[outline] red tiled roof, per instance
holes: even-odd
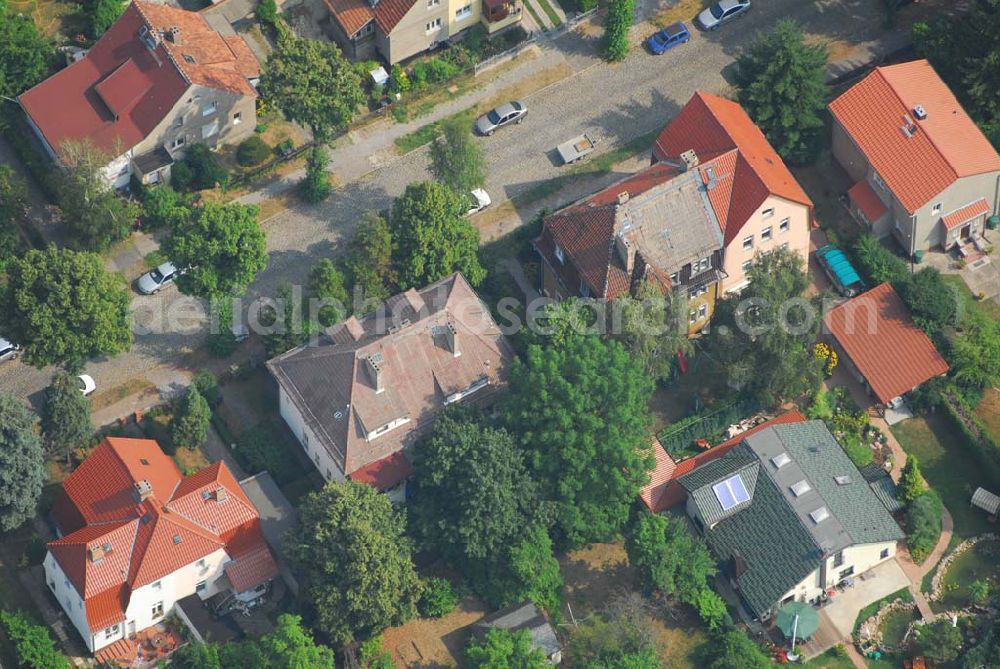
[[[724,231],[726,245],[736,238],[751,214],[757,210],[770,194],[813,208],[811,201],[763,134],[738,103],[700,91],[692,98],[660,134],[653,146],[654,159],[678,162],[682,153],[691,149],[697,154],[702,172],[712,167],[719,185],[709,194],[713,207]]]
[[[350,480],[367,484],[381,491],[389,490],[405,479],[409,477],[412,472],[412,466],[409,459],[403,451],[397,451],[387,457],[364,466],[350,474]]]
[[[747,437],[768,427],[780,424],[804,422],[807,418],[797,410],[790,410],[758,425],[695,456],[675,463],[661,446],[658,440],[654,440],[653,447],[657,463],[651,475],[650,483],[641,491],[640,498],[653,513],[659,513],[683,502],[686,498],[686,493],[676,480],[706,463],[721,457]]]
[[[946,229],[950,230],[963,224],[977,217],[990,212],[991,208],[988,202],[985,198],[981,198],[942,217]]]
[[[91,629],[101,629],[120,620],[132,590],[160,579],[182,567],[223,549],[232,557],[268,550],[260,526],[258,513],[225,465],[219,462],[185,479],[153,440],[108,438],[63,482],[63,494],[53,511],[61,528],[69,533],[48,545],[49,551],[84,600]],[[153,494],[141,502],[137,498],[136,481],[148,480]]]
[[[239,46],[234,39],[223,39],[199,14],[155,4],[133,2],[81,60],[56,73],[20,96],[20,103],[51,148],[58,153],[65,141],[88,140],[97,148],[114,157],[132,148],[148,136],[164,119],[193,83],[250,96],[256,96],[246,77],[259,75],[259,65],[247,58],[249,51],[245,44]],[[182,47],[160,37],[163,30],[173,26],[181,27]],[[144,29],[157,36],[159,43],[154,49],[149,48],[138,35]],[[197,62],[191,64],[183,56],[186,52]]]
[[[278,567],[266,543],[260,542],[251,549],[237,556],[232,561],[225,563],[224,570],[234,588],[234,592],[244,592],[278,576]]]
[[[856,203],[869,223],[874,223],[887,211],[887,207],[873,190],[866,180],[862,179],[856,183],[848,191],[848,195],[851,200]]]
[[[910,213],[922,207],[960,177],[1000,170],[1000,156],[960,105],[955,97],[926,60],[916,61],[877,68],[863,80],[830,103],[828,108],[888,187]],[[918,104],[926,110],[927,118],[916,120],[914,109]],[[902,128],[910,123],[903,116],[908,116],[916,128],[908,137]]]
[[[825,324],[837,342],[866,380],[880,402],[885,403],[908,392],[928,380],[948,372],[948,366],[925,333],[914,324],[907,308],[889,283],[884,283],[836,307],[827,314]]]
[[[373,19],[381,30],[386,34],[390,33],[415,4],[417,0],[380,0],[373,9],[367,0],[324,0],[331,14],[349,36],[355,34]]]

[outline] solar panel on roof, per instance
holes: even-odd
[[[727,479],[714,485],[713,490],[723,510],[727,511],[739,504],[749,500],[749,495],[743,482],[739,475],[735,475]]]

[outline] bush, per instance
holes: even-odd
[[[248,473],[253,474],[264,470],[268,470],[277,483],[284,484],[296,478],[296,467],[297,463],[287,450],[289,446],[274,425],[267,422],[262,422],[254,427],[244,431],[237,441],[237,446],[234,450],[234,455]]]
[[[262,23],[273,28],[276,26],[278,18],[278,10],[276,0],[260,0],[257,9],[257,17]]]
[[[942,524],[941,517],[943,505],[939,496],[934,491],[927,491],[915,499],[908,508],[905,515],[905,520],[907,536],[907,544],[914,561],[918,563],[923,561],[936,545],[941,533]]]
[[[440,618],[450,613],[456,608],[459,598],[450,581],[444,578],[432,577],[426,583],[422,596],[418,603],[418,610],[421,616],[433,618]]]
[[[332,190],[327,170],[328,154],[322,145],[316,144],[310,151],[307,159],[306,174],[300,185],[299,191],[302,198],[305,202],[313,204],[320,202],[327,198]]]
[[[187,152],[183,160],[173,166],[171,180],[175,188],[182,191],[209,189],[228,182],[228,173],[218,158],[206,144],[194,144]]]
[[[629,37],[629,31],[634,21],[635,15],[634,0],[611,0],[608,11],[605,30],[605,58],[610,61],[620,61],[626,58],[630,50]]]
[[[190,214],[189,204],[186,198],[182,196],[169,186],[161,185],[146,190],[143,199],[143,212],[142,219],[145,229],[172,228],[176,225],[184,222]]]
[[[258,165],[263,162],[272,155],[272,150],[264,140],[258,135],[252,135],[238,145],[237,154],[237,160],[240,165],[247,167]]]
[[[20,666],[24,669],[69,669],[69,662],[57,649],[45,626],[33,624],[22,611],[0,611],[0,620],[10,641],[14,645]]]
[[[206,442],[208,429],[211,419],[211,409],[195,384],[188,388],[186,396],[177,403],[172,422],[172,437],[176,446],[193,449],[201,447]]]
[[[208,403],[210,407],[216,407],[222,402],[222,395],[216,377],[209,370],[203,369],[195,374],[192,382]]]
[[[904,260],[889,250],[871,235],[866,235],[859,238],[855,245],[854,256],[858,263],[858,268],[872,286],[889,281],[894,283],[908,279],[910,274],[907,264]]]

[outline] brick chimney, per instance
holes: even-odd
[[[457,330],[452,322],[448,322],[445,326],[444,330],[444,334],[448,349],[452,352],[454,357],[459,357],[461,353],[457,339]]]
[[[89,547],[88,552],[89,561],[92,563],[98,563],[103,560],[105,553],[103,546],[98,544],[93,546]]]
[[[177,26],[172,26],[168,31],[168,35],[172,43],[177,46],[182,46],[182,41],[181,28]]]
[[[377,352],[369,355],[365,360],[365,367],[372,384],[375,390],[376,394],[380,393],[384,391],[384,372],[381,367],[382,359],[382,354]]]
[[[692,148],[681,153],[680,157],[683,165],[684,171],[689,171],[699,165],[700,161],[696,153]]]
[[[134,485],[134,495],[138,502],[142,502],[152,496],[153,490],[150,483],[147,479],[141,479],[143,480],[136,481]]]

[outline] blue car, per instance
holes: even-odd
[[[664,28],[648,38],[647,42],[650,50],[654,54],[659,55],[679,44],[687,43],[690,39],[690,33],[687,27],[681,22],[677,22]]]

